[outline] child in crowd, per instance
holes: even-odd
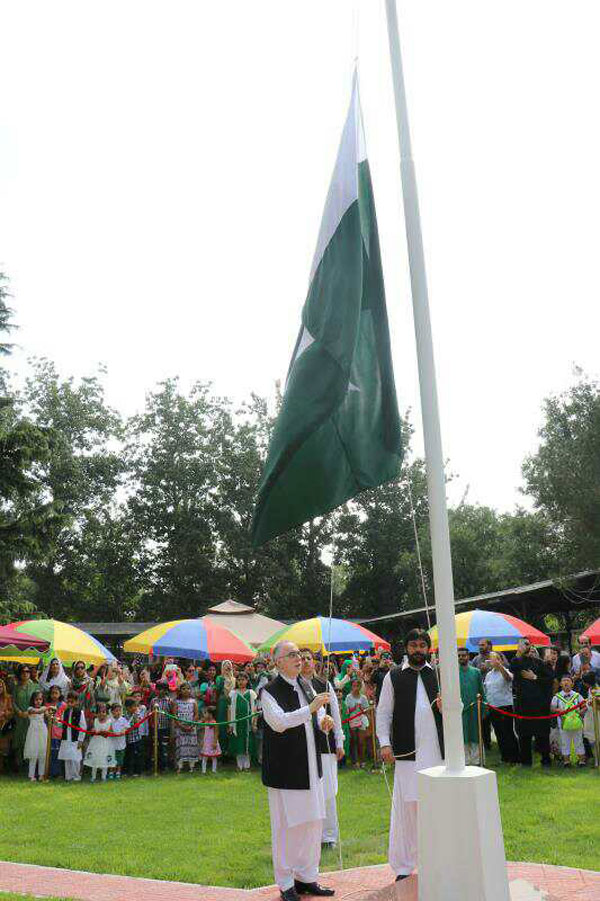
[[[356,768],[360,768],[363,764],[366,736],[369,723],[366,714],[352,716],[368,709],[369,703],[367,698],[363,691],[361,678],[353,677],[351,685],[351,691],[345,698],[346,703],[347,715],[354,717],[349,721],[350,731],[350,751],[352,761]]]
[[[51,728],[51,744],[50,777],[55,778],[61,776],[61,763],[58,756],[59,752],[62,735],[62,724],[55,719]],[[54,709],[55,718],[62,718],[63,714],[66,709],[66,704],[63,699],[61,688],[56,683],[49,689],[48,696],[48,703],[49,707]]]
[[[200,749],[202,773],[206,773],[207,769],[207,760],[212,759],[212,772],[216,773],[218,758],[221,754],[221,749],[219,744],[217,727],[213,712],[206,707],[201,712],[200,719],[203,724],[203,732],[201,750]]]
[[[137,702],[138,721],[142,721],[139,727],[139,731],[141,738],[142,750],[143,768],[147,769],[149,765],[149,756],[151,748],[151,744],[149,740],[149,720],[146,719],[148,711],[146,706],[143,701],[143,691],[141,687],[137,687],[132,690],[131,695]]]
[[[571,746],[572,744],[578,757],[578,766],[585,767],[586,763],[585,750],[583,740],[583,709],[581,710],[574,710],[562,716],[557,718],[560,738],[560,748],[563,759],[563,766],[570,766]],[[573,677],[565,673],[560,680],[561,691],[554,695],[551,705],[551,710],[563,711],[582,703],[583,697],[573,690]]]
[[[153,699],[152,708],[158,711],[158,765],[161,772],[165,771],[168,767],[169,760],[171,729],[172,720],[166,714],[170,713],[171,707],[171,703],[168,692],[168,682],[161,680],[156,683],[156,688],[159,696]]]
[[[236,756],[238,772],[249,771],[251,753],[254,749],[253,735],[256,729],[256,694],[252,689],[248,688],[249,680],[247,673],[241,671],[236,678],[236,688],[230,693],[230,704],[228,712],[229,753]]]
[[[347,722],[348,712],[342,689],[336,689],[335,691],[340,711],[340,715],[342,722],[342,729],[344,737],[344,748],[345,754],[341,761],[338,762],[338,768],[346,767],[350,752],[350,728],[348,720]]]
[[[138,777],[142,775],[145,761],[144,756],[144,746],[139,726],[128,732],[126,736],[126,752],[125,757],[128,776],[134,776]],[[139,704],[137,698],[132,695],[125,700],[125,715],[128,721],[128,727],[135,726],[142,719],[139,709]]]
[[[40,782],[45,777],[45,764],[48,733],[45,718],[50,708],[44,705],[44,698],[42,690],[36,690],[31,694],[30,705],[27,712],[29,723],[24,747],[23,758],[29,760],[29,780],[36,783],[36,767]]]
[[[177,701],[172,702],[171,711],[174,716],[178,717],[174,724],[176,773],[181,773],[184,763],[188,763],[190,773],[193,772],[199,753],[197,728],[195,724],[198,718],[198,709],[196,701],[191,697],[190,684],[184,681],[179,688],[179,697]]]
[[[91,783],[95,782],[98,769],[100,769],[101,781],[106,781],[108,769],[113,767],[114,758],[112,741],[107,733],[111,731],[112,721],[109,716],[106,702],[97,702],[97,714],[93,724],[94,733],[89,743],[84,760],[84,766],[91,768]]]
[[[111,707],[111,712],[112,724],[111,731],[113,734],[110,739],[112,746],[113,761],[112,766],[108,774],[108,779],[121,779],[123,765],[125,761],[126,745],[126,731],[129,726],[129,722],[123,714],[122,706],[120,702],[114,702]]]
[[[58,759],[64,762],[65,770],[65,781],[81,781],[80,771],[81,767],[83,741],[85,736],[84,732],[79,732],[77,728],[86,729],[86,720],[84,712],[78,705],[79,693],[74,690],[67,691],[66,706],[61,716],[63,721],[61,742],[58,755]]]

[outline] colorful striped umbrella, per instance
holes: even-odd
[[[294,642],[298,647],[306,647],[315,652],[326,654],[329,648],[335,653],[339,652],[369,650],[379,646],[390,651],[390,646],[388,642],[371,632],[362,625],[340,619],[332,618],[331,623],[331,633],[329,617],[318,616],[285,627],[279,630],[260,646],[259,651],[268,652],[278,641],[287,640]]]
[[[481,639],[491,639],[495,650],[516,650],[520,638],[527,638],[535,646],[547,646],[551,643],[550,638],[536,628],[517,618],[505,613],[475,609],[471,611],[460,613],[455,616],[457,635],[457,646],[462,646],[473,652],[478,651],[478,644]],[[430,631],[433,649],[438,649],[438,629],[435,625]]]
[[[26,633],[22,632],[17,633],[14,628],[7,626],[0,628],[0,659],[9,659],[15,656],[28,659],[39,659],[40,655],[47,651],[49,647],[49,642]]]
[[[5,628],[15,631],[15,635],[27,633],[45,641],[49,643],[48,649],[45,653],[36,655],[43,658],[46,662],[54,657],[58,657],[63,663],[69,664],[81,659],[87,664],[100,664],[115,659],[111,652],[96,639],[84,631],[70,624],[50,619],[41,619],[13,623]],[[24,655],[19,654],[9,657],[2,655],[3,659],[18,660]]]
[[[256,652],[231,630],[216,623],[211,619],[205,617],[166,622],[152,627],[124,643],[124,651],[157,656],[175,656],[195,660],[204,660],[221,661],[227,659],[233,662],[248,662],[255,657]]]
[[[600,645],[600,618],[598,618],[582,633],[581,633],[580,637],[586,637],[590,639],[591,645]]]

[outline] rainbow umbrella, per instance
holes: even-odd
[[[16,656],[26,659],[39,659],[40,655],[47,651],[49,647],[49,641],[37,638],[30,634],[23,632],[18,633],[10,626],[0,627],[0,659],[9,659]]]
[[[306,647],[315,652],[326,654],[330,648],[332,652],[365,651],[378,646],[390,651],[390,644],[361,625],[340,619],[332,618],[330,631],[330,618],[322,616],[317,616],[285,627],[278,631],[259,647],[259,652],[268,652],[278,641],[287,640],[294,642],[298,647]]]
[[[238,663],[251,661],[255,656],[256,652],[232,631],[208,618],[198,618],[166,622],[152,627],[124,643],[124,651],[156,656],[175,656],[195,660],[204,660],[221,661],[227,659]]]
[[[96,639],[84,631],[70,624],[50,619],[41,619],[13,623],[5,628],[11,630],[15,635],[28,634],[43,640],[48,643],[48,649],[43,653],[36,655],[47,661],[57,656],[64,663],[70,664],[80,659],[87,664],[101,664],[115,659],[111,652]],[[8,657],[2,654],[3,659],[20,660],[23,655],[19,652],[15,656]]]
[[[475,609],[471,611],[460,613],[455,616],[457,636],[457,646],[462,646],[473,652],[478,651],[478,644],[481,639],[491,639],[495,650],[516,650],[519,639],[526,638],[535,646],[547,646],[551,643],[550,638],[536,628],[517,618],[505,613]],[[438,648],[438,629],[435,625],[429,632],[434,650]]]
[[[600,645],[600,618],[598,618],[582,633],[581,633],[580,637],[585,637],[589,638],[591,645]]]

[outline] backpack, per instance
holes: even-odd
[[[583,724],[579,710],[572,710],[572,711],[561,717],[562,729],[565,731],[576,731],[581,729]],[[563,693],[559,692],[557,696],[568,707],[572,707],[581,702],[581,697],[575,692],[574,697],[567,699]]]

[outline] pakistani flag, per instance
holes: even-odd
[[[398,474],[402,450],[400,420],[396,399],[375,208],[363,129],[357,78],[355,73],[350,106],[323,215],[300,330],[291,361],[279,416],[276,422],[259,491],[253,526],[253,544],[259,545],[316,516],[323,515],[362,491],[391,480]]]

